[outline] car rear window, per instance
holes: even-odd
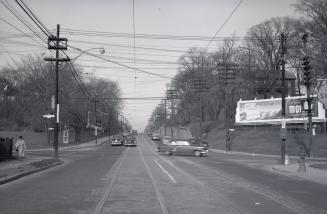
[[[191,144],[190,143],[186,141],[173,141],[172,140],[171,145],[183,146],[187,146]]]

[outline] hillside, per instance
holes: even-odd
[[[279,127],[236,127],[232,135],[232,151],[238,151],[254,153],[270,154],[279,155],[280,153],[280,149],[281,139],[280,134]],[[224,150],[225,148],[225,132],[224,128],[220,125],[216,123],[207,123],[203,125],[202,133],[206,133],[204,137],[209,144],[211,148],[221,149]],[[300,150],[300,146],[299,146],[301,142],[308,142],[308,138],[304,132],[300,131],[289,131],[286,140],[286,153],[290,155],[298,155]],[[327,134],[318,134],[313,137],[314,147],[314,157],[327,157]],[[193,135],[199,136],[199,131],[198,126],[193,124],[189,124],[190,129]]]

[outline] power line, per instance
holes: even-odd
[[[162,75],[154,73],[140,69],[134,67],[134,68],[130,66],[122,64],[123,63],[116,62],[105,58],[91,53],[84,52],[80,49],[72,46],[68,46],[74,49],[82,52],[91,56],[101,59],[105,61],[112,62],[110,63],[116,64],[123,67],[129,68],[129,69],[138,71],[142,73],[146,73],[147,74],[156,76],[169,79],[173,79],[172,78]]]
[[[187,41],[191,40],[202,41],[223,41],[227,39],[232,40],[242,40],[253,39],[250,37],[241,37],[231,36],[223,37],[201,36],[190,36],[182,35],[184,36],[176,35],[170,35],[142,34],[135,34],[135,38],[142,39],[149,39],[170,40],[178,40]],[[126,39],[134,37],[134,34],[127,33],[109,32],[93,31],[85,30],[63,29],[63,33],[65,34],[65,33],[69,35],[90,36],[97,37],[109,37],[126,38]],[[225,25],[227,22],[236,10],[238,8],[235,8],[232,13],[225,22]]]
[[[22,33],[27,36],[27,37],[31,39],[37,43],[43,46],[43,47],[47,47],[46,46],[42,44],[38,41],[36,40],[31,36],[27,34],[23,31],[18,28],[6,20],[0,17],[0,21],[1,20],[9,25],[18,31]]]
[[[239,7],[244,0],[240,0],[239,2],[227,18],[224,22],[219,28],[216,32],[215,34],[210,40],[206,46],[205,49],[209,48],[208,47],[212,42],[213,41],[214,41],[218,34],[223,28],[229,20],[233,15],[235,12]],[[251,39],[253,39],[252,37]]]
[[[29,14],[30,10],[25,4],[22,0],[19,0],[23,3],[22,4],[17,0],[16,1],[16,2],[20,7],[28,16],[37,26],[45,35],[49,36],[51,34],[45,30],[47,29],[44,29],[43,25],[41,24],[36,20],[35,19],[33,16],[33,13],[30,14],[30,12]],[[26,10],[25,8],[26,6]]]
[[[97,99],[102,100],[160,100],[166,98],[164,97],[122,97],[118,98],[108,97],[97,97]],[[91,99],[89,98],[84,98],[80,97],[82,98],[72,98],[75,99]]]
[[[46,31],[48,35],[51,35],[51,33],[48,29],[40,20],[34,13],[27,5],[23,0],[19,0],[25,7],[36,20],[42,28]],[[18,4],[17,0],[16,1]]]
[[[30,24],[27,20],[22,17],[21,16],[8,2],[4,1],[1,2],[15,17],[23,24],[35,35],[43,42],[46,43],[46,40],[39,35],[36,31]]]

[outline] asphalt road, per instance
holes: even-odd
[[[270,214],[296,213],[303,214],[320,214],[327,213],[327,190],[326,186],[277,174],[264,169],[267,164],[278,160],[270,158],[209,153],[208,157],[178,156],[169,156],[158,154],[155,150],[155,144],[146,137],[140,135],[137,147],[112,147],[108,145],[65,151],[60,154],[65,161],[64,165],[36,174],[0,187],[0,213],[76,213],[80,214],[89,213],[131,213],[154,214],[158,213],[169,214],[205,214],[210,213],[221,214]]]

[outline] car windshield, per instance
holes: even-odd
[[[179,146],[187,146],[191,144],[187,141],[173,141],[169,144]]]

